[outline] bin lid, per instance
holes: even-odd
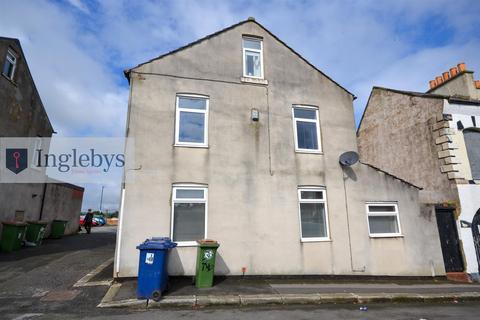
[[[207,247],[218,248],[220,245],[217,241],[209,239],[204,239],[200,240],[197,240],[197,242],[200,246],[201,247]]]
[[[173,242],[168,238],[162,238],[166,240],[153,240],[155,239],[159,239],[159,237],[156,237],[151,239],[147,239],[142,243],[136,247],[137,249],[142,250],[150,249],[165,250],[171,249],[177,246],[177,243]]]
[[[21,226],[26,226],[27,224],[23,222],[13,221],[2,221],[2,224],[6,225]]]
[[[48,223],[48,221],[27,221],[28,224],[34,224],[43,225],[47,225]]]

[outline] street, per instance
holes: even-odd
[[[37,248],[25,248],[14,254],[0,254],[0,319],[179,319],[258,319],[390,319],[478,319],[480,303],[467,302],[436,304],[370,304],[367,311],[358,310],[363,305],[351,304],[309,306],[247,307],[192,309],[169,309],[145,310],[121,308],[96,308],[109,287],[101,283],[111,280],[112,270],[111,259],[114,255],[115,227],[99,227],[93,229],[90,235],[83,233],[58,240],[46,240],[42,246]],[[86,281],[89,286],[79,285],[84,277],[103,264],[108,266]]]

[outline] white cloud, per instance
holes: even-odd
[[[86,4],[81,0],[67,0],[69,4],[76,8],[84,13],[89,14],[90,12],[90,11]]]

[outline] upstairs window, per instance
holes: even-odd
[[[16,68],[17,60],[17,56],[9,49],[6,56],[4,64],[2,73],[8,78],[13,81],[14,73]]]
[[[368,220],[369,233],[371,237],[392,237],[401,235],[398,213],[398,207],[396,203],[366,203],[367,210]]]
[[[263,43],[261,39],[255,38],[251,38],[243,37],[243,69],[244,77],[263,78]]]
[[[319,119],[318,114],[318,108],[307,106],[294,106],[292,110],[295,144],[295,150],[299,152],[306,152],[317,153],[321,152],[320,139]]]
[[[196,95],[178,95],[176,101],[176,120],[175,141],[175,145],[180,146],[206,147],[208,144],[208,106],[209,102],[208,97]]]
[[[480,180],[480,133],[479,129],[465,129],[463,132],[468,158],[470,165],[472,177],[473,180]]]

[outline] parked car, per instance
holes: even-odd
[[[102,226],[106,224],[106,220],[103,216],[99,215],[94,215],[93,220],[94,222],[95,220],[98,224],[98,225]]]

